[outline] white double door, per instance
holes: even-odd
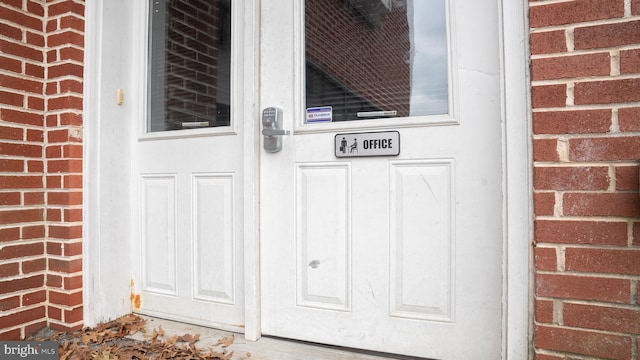
[[[246,314],[261,314],[252,331],[268,335],[370,350],[441,359],[500,358],[502,343],[503,186],[498,1],[458,0],[448,2],[451,104],[449,115],[322,124],[304,124],[302,14],[300,1],[271,0],[260,2],[259,51],[253,51],[259,64],[258,88],[237,88],[248,81],[232,84],[232,125],[221,130],[169,137],[140,137],[134,144],[134,255],[134,304],[140,312],[211,326],[243,331]],[[336,158],[333,138],[336,134],[398,130],[401,148],[399,156]],[[258,111],[268,107],[282,108],[284,128],[293,133],[283,138],[283,149],[275,154],[262,150]],[[236,22],[256,20],[248,1],[241,6],[234,4]],[[260,106],[239,99],[246,92],[254,92]],[[259,249],[259,258],[246,258],[245,246]],[[254,218],[258,237],[243,231]],[[258,266],[259,278],[243,270]],[[244,288],[260,288],[259,292],[245,296]],[[248,62],[235,53],[236,67]],[[255,169],[255,179],[248,178],[247,169]],[[241,42],[251,38],[245,34],[234,39]],[[256,200],[247,207],[247,196]]]

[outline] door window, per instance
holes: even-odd
[[[380,118],[447,114],[449,110],[449,93],[446,13],[444,0],[307,0],[305,6],[305,34],[306,122],[331,122]]]
[[[151,132],[225,126],[230,126],[231,21],[231,11],[230,0],[150,0],[149,29],[149,114],[146,131]]]

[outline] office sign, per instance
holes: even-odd
[[[397,156],[400,152],[400,136],[398,131],[386,131],[384,132],[351,133],[337,134],[334,139],[335,156],[339,158],[346,157],[388,156]]]

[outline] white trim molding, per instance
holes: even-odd
[[[117,89],[125,89],[125,97],[129,88],[132,68],[127,62],[128,54],[119,53],[114,57],[112,51],[118,39],[130,35],[130,18],[116,18],[121,27],[105,26],[104,19],[114,19],[113,9],[125,9],[129,0],[114,0],[109,2],[87,1],[85,11],[86,27],[84,73],[84,109],[83,113],[84,135],[83,158],[83,220],[83,283],[84,325],[89,326],[130,312],[130,289],[131,273],[129,267],[116,265],[104,259],[117,259],[122,264],[130,264],[129,224],[130,220],[129,173],[130,169],[129,158],[128,120],[132,106],[125,101],[123,106],[116,104]],[[117,77],[102,77],[103,69],[117,65],[122,70]],[[102,115],[108,110],[113,115],[107,118]]]
[[[502,97],[503,103],[504,159],[505,171],[503,183],[505,196],[504,213],[504,252],[505,256],[503,264],[503,316],[504,320],[503,359],[526,359],[532,356],[531,340],[532,336],[531,326],[533,313],[531,285],[531,244],[533,224],[532,190],[531,130],[529,84],[529,53],[527,7],[527,0],[513,1],[502,0],[502,30],[503,86]]]

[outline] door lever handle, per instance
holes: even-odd
[[[262,131],[262,135],[265,136],[273,136],[290,135],[290,131],[289,130],[277,129],[263,129]]]
[[[281,151],[283,142],[282,135],[289,135],[291,131],[282,129],[283,125],[282,116],[283,118],[282,109],[275,107],[268,107],[263,110],[262,115],[262,124],[263,128],[261,133],[264,137],[263,142],[263,146],[266,152],[273,153]]]

